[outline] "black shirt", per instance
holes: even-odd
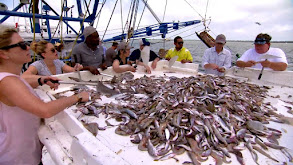
[[[139,49],[135,49],[137,50],[134,50],[131,54],[129,58],[130,61],[134,61],[138,60],[141,56],[141,50]],[[157,58],[159,58],[155,52],[151,50],[150,51],[150,56],[149,61],[153,61]],[[142,62],[142,58],[140,61]]]
[[[125,64],[123,62],[119,55],[116,55],[115,59],[114,57],[114,61],[117,60],[119,61],[119,65],[122,65],[128,64],[129,59],[128,56],[125,60]]]

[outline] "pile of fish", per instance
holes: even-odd
[[[109,127],[114,125],[107,120],[114,118],[121,123],[117,126],[115,133],[125,136],[130,136],[133,143],[138,144],[138,150],[146,151],[156,160],[164,160],[172,158],[177,160],[176,156],[187,152],[191,160],[183,163],[185,164],[199,164],[205,161],[210,157],[214,158],[216,164],[231,163],[231,155],[234,154],[240,164],[245,164],[241,150],[245,149],[249,150],[254,161],[258,164],[258,153],[277,163],[280,163],[277,157],[272,156],[266,151],[273,150],[278,150],[287,157],[289,162],[292,162],[292,157],[289,150],[285,147],[279,145],[278,140],[282,135],[281,131],[266,126],[270,121],[287,123],[271,104],[262,102],[267,95],[269,87],[241,82],[233,78],[215,77],[207,75],[198,75],[189,77],[182,78],[162,76],[163,77],[149,77],[145,76],[138,79],[117,79],[104,83],[121,94],[114,96],[118,103],[111,103],[102,105],[94,103],[90,105],[84,106],[79,109],[86,115],[97,115],[102,114],[106,115],[106,122]],[[88,128],[95,134],[97,133],[93,127],[100,129],[97,124],[93,125],[86,123]],[[137,96],[138,94],[143,95],[143,98]],[[123,102],[127,102],[127,104],[120,104]]]

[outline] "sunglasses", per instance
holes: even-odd
[[[20,47],[21,49],[26,50],[28,45],[28,43],[21,41],[23,42],[20,42],[16,44],[11,45],[0,48],[1,49],[7,50],[15,47]]]
[[[179,44],[183,44],[185,42],[176,42]]]
[[[55,54],[56,50],[55,48],[51,48],[50,50],[53,54],[54,52]]]

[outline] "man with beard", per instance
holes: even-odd
[[[105,69],[107,68],[104,57],[104,54],[103,47],[99,45],[99,40],[100,42],[98,31],[97,33],[96,29],[91,26],[87,26],[84,30],[83,34],[85,38],[84,42],[80,43],[73,48],[71,61],[74,66],[76,62],[83,66],[83,70],[88,70],[93,74],[99,74],[98,68]]]

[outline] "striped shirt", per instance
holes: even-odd
[[[36,61],[30,65],[35,66],[38,72],[38,75],[47,76],[53,75],[45,63],[44,60],[38,60],[40,61]],[[62,69],[65,64],[64,62],[58,59],[57,59],[52,62],[54,63],[56,70],[56,76],[57,74],[61,74],[63,73]]]

